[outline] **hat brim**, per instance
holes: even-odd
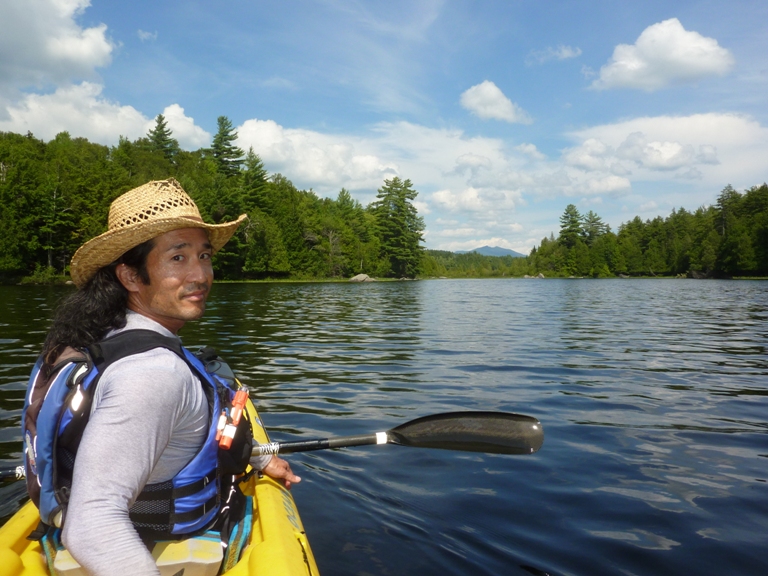
[[[218,252],[229,240],[243,221],[248,217],[243,213],[235,221],[219,224],[208,224],[200,220],[182,217],[161,218],[129,227],[108,231],[90,240],[78,249],[72,259],[70,266],[70,275],[75,285],[79,288],[85,285],[99,269],[112,263],[129,250],[151,239],[170,231],[187,228],[204,228],[208,233],[213,253]]]

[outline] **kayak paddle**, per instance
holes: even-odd
[[[394,444],[403,446],[515,455],[532,454],[543,445],[543,429],[541,423],[534,417],[518,414],[501,412],[468,411],[442,413],[415,419],[387,431],[364,435],[338,437],[289,442],[272,442],[255,447],[252,455],[282,454],[336,448],[378,444]]]

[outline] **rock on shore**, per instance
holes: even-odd
[[[366,274],[359,274],[349,279],[350,282],[371,282],[375,281],[375,279],[370,277]]]

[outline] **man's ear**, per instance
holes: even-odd
[[[119,263],[115,269],[115,273],[117,278],[126,290],[130,292],[139,292],[139,287],[138,285],[142,283],[140,278],[136,269],[123,263]]]

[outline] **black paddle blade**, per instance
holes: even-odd
[[[437,414],[416,419],[401,425],[387,432],[389,442],[406,446],[502,454],[530,454],[536,452],[543,444],[543,429],[541,424],[535,417],[511,413],[497,412],[467,411]]]

